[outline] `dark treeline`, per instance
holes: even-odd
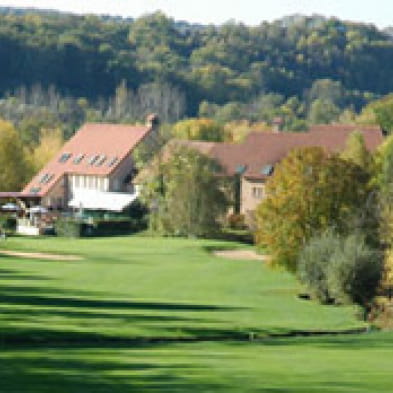
[[[313,121],[326,110],[330,115],[327,120],[333,119],[346,108],[358,111],[371,100],[393,91],[393,43],[391,31],[380,31],[375,26],[318,17],[294,16],[252,27],[232,22],[219,26],[203,26],[177,22],[161,13],[152,14],[134,20],[117,18],[7,9],[3,8],[0,14],[0,97],[18,96],[19,103],[25,104],[22,88],[31,91],[34,85],[70,98],[86,98],[90,106],[99,112],[98,119],[116,117],[113,112],[115,92],[120,86],[126,87],[134,113],[150,103],[157,104],[164,94],[167,111],[176,102],[176,110],[166,116],[172,121],[183,116],[205,115],[224,120],[234,120],[247,117],[251,120],[269,120],[260,115],[266,108],[282,106],[284,114],[292,110],[294,120],[286,126],[301,129],[305,120]],[[58,101],[53,94],[47,101],[53,105]],[[158,86],[157,95],[148,93]]]

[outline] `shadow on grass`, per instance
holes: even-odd
[[[36,273],[29,274],[21,273],[18,271],[16,271],[8,269],[0,269],[0,279],[3,280],[20,280],[33,281],[42,280],[40,281],[48,280],[52,280],[52,279],[46,276],[36,274]]]
[[[102,360],[103,355],[100,350],[89,352],[92,356],[86,359],[86,355],[70,352],[66,349],[62,349],[61,355],[57,352],[43,350],[39,353],[22,354],[14,353],[6,357],[0,370],[1,387],[8,393],[54,393],[94,393],[161,392],[227,392],[225,383],[210,382],[199,378],[198,382],[188,380],[187,375],[193,367],[188,365],[177,365],[155,362],[154,358],[142,356],[130,352],[128,357],[117,359],[118,351],[114,348],[105,354],[109,360]]]
[[[221,251],[225,251],[240,250],[245,249],[243,244],[243,246],[239,244],[229,242],[227,243],[222,242],[222,243],[215,245],[213,245],[203,246],[204,251],[210,254],[214,254],[214,252]]]
[[[134,345],[139,340],[157,342],[167,339],[175,340],[176,336],[180,341],[186,338],[193,340],[206,337],[219,338],[223,337],[236,339],[240,337],[238,332],[219,327],[212,328],[211,325],[219,326],[220,322],[214,320],[216,313],[229,312],[243,308],[210,304],[204,304],[115,299],[107,298],[104,293],[97,293],[80,290],[55,289],[50,287],[29,285],[29,280],[46,280],[46,277],[23,275],[10,269],[0,271],[0,343],[7,345],[43,343],[101,343],[106,342],[113,343],[122,342]],[[20,280],[16,286],[12,280]],[[95,332],[109,332],[104,335]]]
[[[67,307],[80,307],[93,308],[116,309],[132,309],[149,310],[172,311],[229,311],[238,310],[239,308],[235,307],[195,304],[191,303],[189,304],[181,303],[130,301],[98,299],[100,300],[84,299],[74,297],[42,296],[33,294],[27,295],[22,295],[10,293],[11,292],[4,291],[0,292],[0,302],[3,303],[19,305],[44,306]],[[30,288],[36,290],[38,288]]]
[[[308,334],[304,335],[305,332],[299,332],[295,331],[276,335],[271,336],[269,335],[265,337],[254,341],[254,345],[278,347],[296,347],[300,350],[313,347],[323,349],[357,350],[374,349],[380,349],[393,350],[393,332],[384,332],[374,331],[369,333],[363,332],[356,333],[356,330],[352,332],[350,330],[341,332],[307,332]],[[231,346],[244,346],[245,343],[232,341],[227,344]]]
[[[11,349],[6,349],[0,352],[1,367],[0,372],[1,386],[6,393],[70,393],[119,393],[136,392],[141,393],[158,392],[171,393],[242,392],[275,393],[293,393],[306,392],[310,393],[331,392],[367,391],[364,383],[335,377],[329,380],[329,376],[316,374],[319,378],[315,378],[311,367],[310,372],[300,376],[293,376],[290,370],[283,370],[282,374],[278,374],[270,369],[268,364],[264,364],[250,372],[239,358],[239,368],[233,368],[232,358],[240,351],[233,351],[227,345],[221,350],[215,346],[213,351],[200,346],[190,347],[176,345],[146,344],[131,348],[124,348],[119,345],[71,347],[50,347]],[[245,355],[247,351],[239,353]]]

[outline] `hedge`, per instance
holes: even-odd
[[[66,237],[78,237],[101,236],[106,236],[127,234],[141,230],[145,227],[144,223],[139,220],[131,219],[117,219],[103,220],[105,219],[89,221],[91,220],[80,220],[72,218],[60,218],[55,224],[55,231],[57,236]]]

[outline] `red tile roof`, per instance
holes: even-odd
[[[332,123],[334,124],[321,124],[311,125],[309,129],[309,132],[313,132],[317,131],[322,132],[327,131],[325,132],[335,131],[352,132],[356,130],[366,131],[366,132],[370,131],[381,132],[381,130],[380,126],[376,125],[368,125],[346,124],[338,124]]]
[[[206,146],[201,142],[189,142],[189,146],[197,149],[202,152],[206,152],[212,157],[216,158],[221,164],[227,174],[234,175],[240,166],[245,166],[244,176],[249,178],[262,179],[267,176],[260,172],[267,166],[274,165],[285,157],[294,148],[317,146],[323,147],[330,152],[336,152],[342,150],[345,146],[350,133],[357,130],[363,134],[367,148],[371,151],[375,150],[383,141],[383,136],[379,127],[367,127],[348,125],[322,125],[320,126],[312,126],[309,132],[283,132],[275,133],[255,132],[250,134],[242,144],[216,143],[205,142]]]
[[[43,196],[61,179],[64,174],[74,174],[104,176],[111,174],[149,132],[152,127],[144,126],[136,126],[101,123],[87,123],[66,143],[61,150],[31,181],[22,192],[24,194],[31,194],[36,189],[35,195],[39,196]],[[63,162],[60,161],[61,156],[70,154],[69,158]],[[50,178],[48,182],[42,182],[42,179],[47,173]],[[97,157],[96,161],[92,164],[89,163],[93,156]],[[79,164],[74,161],[78,156],[80,159]],[[111,165],[108,164],[116,159],[118,159]],[[101,165],[98,165],[101,159],[102,161]]]

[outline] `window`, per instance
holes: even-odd
[[[253,187],[252,190],[252,196],[257,199],[262,199],[264,195],[264,187]]]
[[[272,175],[274,170],[274,166],[269,164],[270,165],[265,165],[261,170],[261,174],[267,176],[268,176]]]
[[[39,187],[34,187],[30,189],[30,193],[35,194],[39,192],[40,192],[41,188]]]
[[[240,164],[236,166],[236,170],[235,170],[237,175],[241,175],[244,174],[247,168],[247,165],[244,165]]]
[[[73,162],[74,164],[78,164],[82,161],[85,156],[85,154],[79,154],[74,158]]]
[[[46,184],[50,182],[50,180],[55,176],[47,173],[43,175],[40,179],[39,183],[42,184]]]
[[[119,160],[118,157],[115,157],[111,159],[108,164],[108,167],[111,167],[115,165],[118,161]]]
[[[94,164],[98,159],[100,156],[98,155],[93,155],[89,160],[89,165],[94,165]]]
[[[100,166],[105,162],[107,157],[105,155],[101,155],[97,161],[96,164],[96,166]]]
[[[119,179],[114,179],[113,182],[113,191],[119,191],[120,189],[120,183]]]
[[[124,178],[123,183],[126,184],[130,183],[133,177],[133,175],[131,174],[129,174]]]
[[[63,153],[60,157],[58,161],[61,163],[63,163],[67,162],[70,157],[71,157],[71,153]]]
[[[44,184],[45,183],[48,176],[49,176],[48,174],[44,174],[43,177],[42,175],[39,181],[40,184]]]

